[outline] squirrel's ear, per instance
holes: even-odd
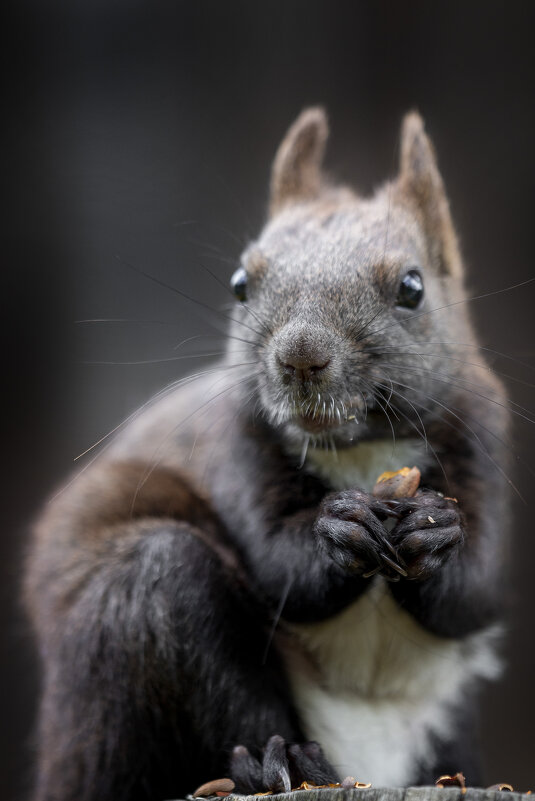
[[[315,107],[304,110],[290,128],[278,149],[272,168],[270,190],[270,212],[272,216],[288,203],[312,199],[318,195],[322,181],[321,166],[328,133],[327,117],[323,108]]]
[[[416,209],[422,223],[431,247],[431,251],[442,272],[460,276],[462,272],[461,260],[456,236],[450,214],[449,205],[444,186],[437,164],[433,146],[425,132],[423,120],[415,111],[406,115],[402,124],[400,170],[398,184],[402,194]]]

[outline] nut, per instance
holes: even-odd
[[[235,788],[235,783],[229,778],[222,778],[220,779],[216,779],[206,783],[197,788],[193,794],[192,793],[193,798],[208,797],[223,794],[221,795],[226,795],[232,792]]]
[[[381,474],[378,478],[372,492],[375,497],[385,500],[405,498],[414,496],[418,488],[421,477],[421,471],[415,466],[411,468],[404,467],[397,471],[393,472],[388,471]]]

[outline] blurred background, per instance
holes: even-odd
[[[505,288],[533,277],[534,151],[533,2],[387,2],[291,0],[240,1],[124,0],[17,0],[4,5],[3,48],[5,68],[2,271],[3,375],[3,522],[0,540],[0,634],[3,642],[0,671],[0,783],[3,799],[24,799],[33,763],[32,731],[38,692],[38,670],[31,637],[18,601],[21,564],[30,525],[46,498],[73,468],[73,460],[165,384],[207,362],[200,354],[222,349],[219,317],[142,277],[134,266],[219,309],[229,297],[207,267],[226,284],[244,244],[257,233],[265,217],[270,161],[286,128],[305,105],[323,103],[329,111],[332,129],[327,164],[331,172],[367,192],[397,170],[399,122],[405,110],[420,109],[435,144],[469,270],[469,287],[474,295]],[[514,598],[504,680],[484,691],[482,721],[487,784],[506,780],[519,789],[534,788],[535,650],[535,535],[531,505],[535,492],[534,466],[534,426],[518,416],[515,433],[513,478],[526,503],[511,492],[515,521],[513,572],[503,574],[502,595]],[[489,355],[495,368],[513,377],[508,383],[515,403],[534,410],[535,356],[533,330],[534,283],[471,303],[483,343],[506,356]],[[215,338],[199,338],[176,348],[185,338],[209,334]]]

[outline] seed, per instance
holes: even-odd
[[[372,492],[375,497],[385,500],[413,497],[416,492],[420,483],[421,475],[420,470],[415,466],[411,468],[404,467],[397,471],[393,472],[388,471],[381,474],[378,478]]]
[[[437,787],[448,787],[450,786],[463,788],[462,789],[464,793],[466,789],[466,783],[465,778],[463,773],[459,772],[452,776],[448,775],[440,776],[435,783]]]
[[[505,783],[498,783],[487,788],[488,790],[512,792],[514,791],[514,789],[512,785]]]
[[[221,794],[225,795],[232,792],[235,788],[235,784],[230,778],[221,778],[206,783],[197,788],[197,790],[192,794],[193,798],[203,797],[207,797]]]

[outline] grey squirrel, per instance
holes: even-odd
[[[478,681],[499,675],[495,646],[507,528],[506,457],[503,440],[509,425],[504,388],[486,366],[470,322],[460,252],[433,150],[418,114],[407,114],[402,127],[399,175],[367,199],[328,181],[321,167],[328,129],[324,111],[315,107],[301,113],[280,145],[272,170],[269,219],[230,280],[237,301],[223,362],[167,391],[126,426],[113,442],[50,503],[36,526],[27,563],[25,595],[39,643],[44,670],[35,801],[133,801],[183,796],[205,781],[229,774],[240,792],[287,790],[301,781],[334,782],[349,774],[375,785],[409,785],[463,769],[471,783],[479,781],[472,704]],[[415,464],[422,470],[423,488],[412,498],[387,501],[370,495],[379,472]]]

